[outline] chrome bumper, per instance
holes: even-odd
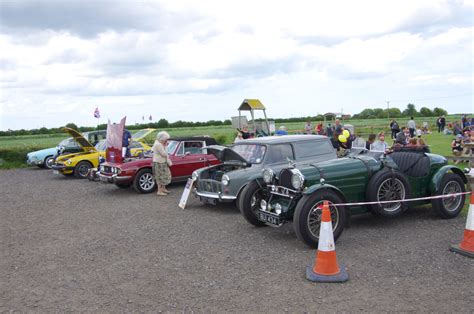
[[[194,192],[197,196],[205,198],[216,199],[222,200],[226,201],[227,199],[229,201],[234,200],[238,197],[230,195],[222,195],[222,193],[201,192],[196,189],[194,189]]]
[[[119,183],[131,180],[132,177],[130,176],[119,176],[116,174],[110,175],[112,176],[105,175],[99,172],[96,174],[98,175],[101,182],[108,183]]]

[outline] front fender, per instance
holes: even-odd
[[[455,174],[459,175],[462,179],[466,185],[468,181],[465,175],[462,170],[455,166],[449,165],[445,165],[436,172],[431,179],[430,186],[430,194],[434,194],[439,190],[442,178],[447,172],[451,171]]]
[[[301,193],[304,195],[309,195],[314,193],[317,191],[325,189],[332,190],[339,194],[345,202],[346,199],[344,193],[340,189],[333,185],[329,184],[315,184],[306,189]]]

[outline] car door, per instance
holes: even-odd
[[[173,177],[190,177],[193,171],[202,167],[207,166],[207,161],[208,155],[202,149],[206,144],[202,141],[197,141],[190,140],[186,141],[182,141],[179,146],[174,155],[173,162]]]

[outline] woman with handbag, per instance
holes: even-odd
[[[166,131],[162,131],[157,134],[157,137],[152,148],[153,154],[153,172],[158,189],[157,190],[157,195],[162,196],[167,196],[170,192],[166,189],[166,185],[168,185],[171,181],[171,173],[169,168],[172,164],[167,152],[166,147],[167,149],[168,140],[170,137]]]

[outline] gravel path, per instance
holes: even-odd
[[[233,205],[205,206],[192,197],[185,211],[176,207],[184,185],[173,185],[169,197],[136,194],[134,190],[53,175],[51,171],[36,169],[0,170],[0,311],[31,311],[40,312],[87,311],[115,312],[130,311],[218,311],[298,312],[309,311],[377,311],[474,312],[474,260],[449,252],[448,246],[461,240],[466,217],[443,221],[427,209],[411,210],[397,219],[389,220],[368,215],[353,217],[351,228],[347,228],[337,242],[337,258],[348,270],[350,281],[343,284],[316,284],[305,280],[305,267],[313,263],[315,252],[297,240],[291,223],[279,229],[254,227],[245,222]]]

